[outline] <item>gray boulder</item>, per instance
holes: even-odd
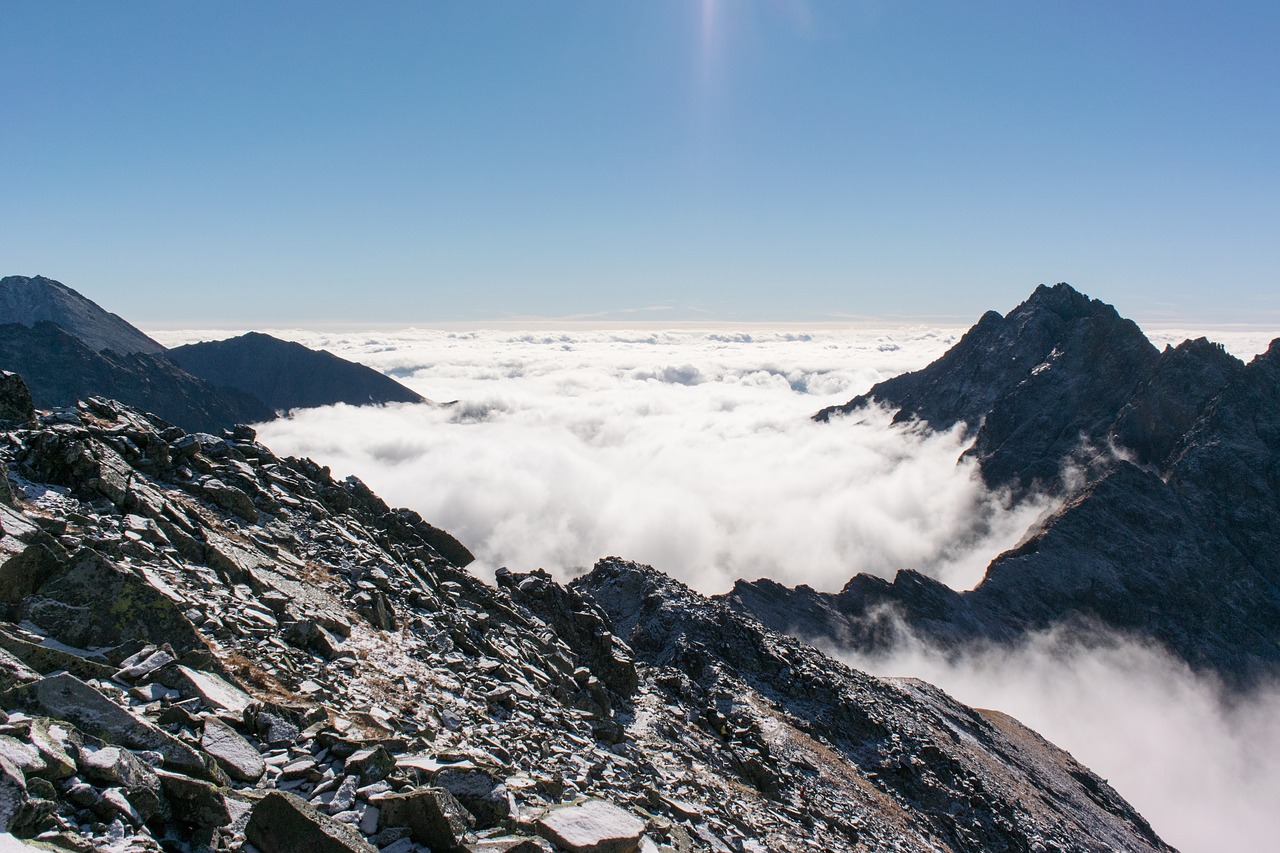
[[[605,800],[588,800],[578,805],[554,809],[538,821],[536,827],[539,834],[571,853],[635,853],[639,848],[646,825],[629,812]]]
[[[380,810],[379,827],[408,827],[413,841],[441,851],[455,850],[461,846],[465,833],[475,826],[475,819],[450,792],[442,788],[423,788],[407,793],[386,795],[378,798],[375,804]]]
[[[243,782],[257,782],[265,773],[265,763],[260,754],[250,743],[230,726],[216,717],[207,716],[204,721],[201,746],[232,779]]]
[[[26,781],[22,771],[6,758],[0,755],[0,831],[7,832],[16,822],[28,800]]]
[[[354,829],[319,813],[301,798],[287,792],[273,791],[265,796],[254,806],[245,831],[246,840],[263,853],[377,853],[377,849],[371,845]]]

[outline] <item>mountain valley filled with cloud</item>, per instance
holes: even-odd
[[[262,426],[259,437],[278,453],[311,456],[341,476],[355,474],[395,505],[409,506],[457,535],[478,557],[477,573],[544,568],[568,580],[608,553],[648,563],[708,594],[723,593],[737,578],[759,578],[835,592],[858,571],[891,576],[910,567],[962,590],[975,585],[995,555],[1015,546],[1061,499],[1034,495],[1016,503],[986,488],[971,461],[959,459],[968,445],[961,434],[890,424],[889,412],[870,411],[819,425],[809,416],[893,375],[925,366],[957,341],[963,327],[887,326],[875,328],[645,330],[325,332],[296,330],[273,333],[356,360],[395,376],[435,404],[311,408]],[[901,631],[902,642],[881,655],[824,646],[835,656],[876,674],[920,677],[972,705],[1005,710],[1071,752],[1118,787],[1171,843],[1188,850],[1259,848],[1280,830],[1272,805],[1280,786],[1280,690],[1268,684],[1236,694],[1149,643],[1113,634],[1035,634],[1015,647],[940,649]],[[1246,361],[1265,348],[1272,334],[1253,328],[1193,330],[1156,328],[1147,334],[1159,347],[1204,333]],[[231,334],[170,330],[152,333],[167,346]]]

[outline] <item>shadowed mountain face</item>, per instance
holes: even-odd
[[[342,359],[327,352],[312,350],[297,343],[280,340],[261,333],[253,332],[222,341],[204,342],[173,348],[166,353],[175,362],[188,371],[215,384],[235,388],[253,395],[277,411],[344,403],[362,405],[396,402],[417,403],[426,402],[424,398],[376,370]]]
[[[1017,488],[1066,486],[1058,471],[1069,462],[1085,474],[1084,484],[1020,546],[995,558],[975,590],[958,593],[916,572],[900,572],[894,581],[858,574],[838,594],[780,587],[771,581],[739,582],[725,600],[774,628],[863,649],[883,649],[894,643],[900,626],[947,647],[979,640],[1012,641],[1033,630],[1061,625],[1098,626],[1157,641],[1199,670],[1212,670],[1241,687],[1280,669],[1280,340],[1247,365],[1202,338],[1156,354],[1134,326],[1105,305],[1060,286],[1041,288],[1006,318],[990,312],[950,351],[927,368],[877,385],[844,407],[819,414],[838,428],[837,415],[876,402],[899,407],[898,420],[920,417],[939,429],[964,420],[975,433],[974,453],[988,482]]]
[[[941,431],[963,421],[975,441],[970,453],[977,456],[987,483],[1024,490],[1038,484],[1052,488],[1061,484],[1061,462],[1074,456],[1083,441],[1095,448],[1104,448],[1116,413],[1159,359],[1159,354],[1133,322],[1120,317],[1113,307],[1083,295],[1063,283],[1050,288],[1042,285],[1025,302],[1004,316],[989,311],[952,349],[926,368],[886,380],[842,406],[825,409],[815,417],[824,421],[836,414],[854,412],[873,401],[896,410],[895,422],[919,419]]]
[[[57,281],[42,277],[10,276],[0,280],[0,368],[23,375],[39,408],[64,407],[89,396],[105,396],[156,414],[188,430],[218,431],[242,423],[270,421],[279,411],[343,403],[354,405],[395,402],[425,403],[425,399],[374,369],[255,332],[226,341],[197,344],[168,350],[131,325]]]
[[[916,851],[1169,851],[1148,825],[1106,782],[1003,713],[973,710],[924,683],[866,676],[643,566],[610,558],[567,587],[540,573],[499,572],[495,588],[462,570],[471,556],[459,542],[409,511],[390,508],[354,478],[338,481],[311,460],[276,457],[244,427],[224,438],[183,433],[111,401],[92,399],[57,417],[35,413],[12,375],[0,379],[9,427],[0,435],[0,706],[5,723],[0,756],[0,829],[70,850],[241,850],[373,853],[377,850],[496,851]]]
[[[133,405],[189,430],[215,432],[238,423],[255,423],[273,419],[273,411],[251,395],[229,388],[222,388],[191,375],[161,355],[138,352],[122,356],[109,349],[96,353],[80,340],[52,322],[38,322],[32,327],[15,324],[0,325],[0,366],[24,377],[38,409],[65,407],[92,396],[104,396],[129,401]]]
[[[164,347],[118,316],[107,312],[95,303],[57,281],[43,277],[8,276],[0,279],[0,323],[16,323],[30,327],[41,321],[53,322],[83,342],[93,353],[108,349],[124,355],[135,353],[159,354],[165,351]]]

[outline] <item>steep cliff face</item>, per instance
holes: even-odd
[[[55,416],[28,411],[5,379],[9,416],[0,449],[5,472],[0,519],[0,828],[72,849],[233,850],[247,841],[260,851],[309,850],[629,851],[928,850],[1167,850],[1146,824],[1107,784],[1010,718],[965,708],[926,684],[880,680],[852,671],[642,566],[610,559],[567,588],[542,573],[501,573],[495,589],[458,568],[471,557],[460,543],[407,510],[392,510],[356,480],[338,481],[309,460],[277,458],[245,427],[221,436],[189,433],[96,398]]]
[[[952,351],[922,371],[882,383],[849,404],[855,408],[879,400],[902,406],[898,418],[921,417],[942,428],[955,422],[978,423],[973,450],[989,482],[1056,487],[1049,473],[1075,461],[1086,475],[1084,484],[1020,546],[995,558],[977,588],[960,594],[914,572],[901,572],[893,582],[857,575],[837,594],[782,590],[770,582],[738,583],[726,601],[773,628],[865,649],[881,649],[895,642],[893,613],[912,631],[947,647],[975,640],[1011,641],[1030,631],[1068,623],[1107,628],[1157,641],[1198,669],[1214,671],[1240,686],[1280,670],[1280,343],[1246,365],[1202,338],[1156,355],[1113,310],[1061,286],[1041,289],[1005,319],[989,312]],[[1026,364],[1052,345],[1048,358],[1028,370]]]

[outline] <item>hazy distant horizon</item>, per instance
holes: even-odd
[[[473,321],[414,323],[388,321],[381,323],[344,322],[278,325],[171,323],[136,324],[139,329],[167,347],[210,340],[221,340],[253,331],[314,346],[315,336],[430,331],[459,333],[484,331],[509,332],[642,332],[721,333],[818,332],[929,329],[961,335],[979,318],[964,322],[956,318],[869,318],[821,322],[781,321],[727,321],[649,322],[585,320],[568,321],[562,318],[515,318]],[[1202,336],[1224,345],[1227,351],[1246,361],[1267,349],[1270,342],[1280,336],[1280,322],[1197,323],[1184,321],[1135,321],[1153,344],[1161,348]],[[361,360],[349,352],[344,357]]]

